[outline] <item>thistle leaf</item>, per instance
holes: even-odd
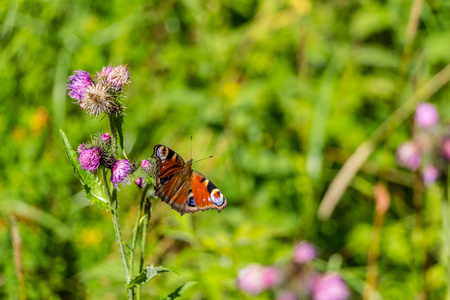
[[[198,282],[194,281],[189,281],[179,287],[173,292],[167,296],[164,300],[170,300],[175,299],[181,296],[189,289]]]
[[[91,203],[105,209],[110,209],[108,202],[106,193],[101,181],[92,173],[88,171],[83,170],[80,165],[77,158],[77,153],[72,147],[67,137],[64,132],[60,129],[60,134],[63,144],[65,152],[71,164],[76,178],[80,180],[83,186],[85,193],[86,197],[90,200]]]
[[[156,267],[148,265],[146,267],[140,274],[133,277],[128,284],[128,287],[131,288],[136,285],[140,284],[144,284],[148,282],[159,274],[171,271],[175,268],[171,267],[170,269],[165,267]]]

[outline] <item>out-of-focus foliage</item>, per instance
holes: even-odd
[[[0,1],[0,134],[2,143],[0,163],[0,298],[18,299],[23,284],[28,299],[117,299],[123,296],[123,274],[109,212],[89,205],[66,157],[59,136],[59,128],[63,129],[73,144],[85,141],[94,133],[108,130],[108,119],[87,118],[65,93],[66,78],[75,70],[82,69],[92,73],[109,64],[128,64],[131,74],[124,127],[125,147],[128,157],[138,160],[151,157],[154,144],[163,143],[189,160],[191,135],[194,160],[213,154],[214,158],[193,164],[194,168],[207,175],[227,197],[228,207],[219,214],[209,211],[181,216],[160,201],[154,201],[147,246],[146,264],[176,266],[182,277],[172,273],[163,274],[144,287],[144,296],[163,298],[188,281],[197,281],[185,297],[191,299],[227,299],[252,298],[237,289],[235,279],[240,269],[253,262],[268,265],[290,261],[296,240],[308,240],[319,247],[324,260],[332,259],[328,266],[340,271],[356,299],[363,295],[368,253],[372,240],[374,208],[372,189],[376,182],[383,181],[391,193],[392,203],[382,229],[378,267],[378,292],[385,299],[411,299],[423,294],[429,299],[443,299],[446,290],[445,267],[442,263],[439,194],[434,188],[425,193],[413,188],[414,176],[398,168],[395,161],[395,148],[411,134],[410,123],[402,125],[377,149],[354,179],[331,218],[325,222],[317,220],[317,207],[330,182],[345,160],[402,103],[449,62],[450,3],[444,0],[424,1],[315,1],[303,0],[255,1],[188,0],[178,1]],[[123,187],[119,197],[121,222],[125,239],[129,242],[140,196],[136,186]],[[443,88],[431,99],[439,108],[442,119],[449,119],[450,88]],[[13,233],[18,228],[21,240],[21,270],[14,261]],[[417,25],[408,27],[412,2],[419,3],[420,17]],[[270,293],[263,293],[260,299],[271,299]]]

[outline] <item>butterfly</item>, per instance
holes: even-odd
[[[157,165],[155,171],[156,187],[155,194],[163,201],[169,204],[171,207],[182,215],[186,213],[192,213],[199,210],[216,209],[220,211],[228,205],[225,197],[217,187],[201,173],[192,169],[192,159],[185,163],[183,159],[177,153],[165,146],[159,144],[154,147],[154,151],[152,157],[156,159]]]

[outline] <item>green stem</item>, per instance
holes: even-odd
[[[450,237],[449,206],[448,202],[449,198],[448,174],[445,174],[442,181],[444,186],[443,187],[443,195],[441,198],[441,202],[442,224],[443,239],[444,247],[444,262],[446,266],[447,270],[447,295],[446,300],[450,299]]]
[[[116,239],[119,249],[119,251],[122,263],[124,269],[125,277],[126,282],[128,283],[130,279],[130,276],[124,248],[122,235],[121,233],[119,221],[118,216],[118,209],[117,192],[114,188],[111,195],[110,193],[106,174],[106,170],[103,170],[103,180],[105,188],[106,193],[108,198],[111,209],[112,217],[114,228]],[[134,293],[133,289],[128,289],[129,299],[134,299]]]
[[[109,115],[110,124],[111,134],[111,144],[113,145],[112,150],[113,154],[112,152],[113,157],[117,158],[117,131],[116,127],[115,118],[113,115]]]
[[[139,268],[139,274],[142,272],[144,264],[144,259],[146,242],[147,232],[149,221],[151,217],[151,201],[147,197],[147,201],[145,201],[144,208],[144,221],[142,234],[141,247],[141,254]],[[137,299],[141,299],[141,285],[139,285],[138,288],[138,295]]]
[[[134,258],[137,239],[139,232],[139,225],[143,207],[144,205],[144,201],[146,197],[147,192],[149,188],[149,185],[146,185],[144,188],[139,207],[133,232],[130,260],[130,267],[131,273],[133,273],[134,265]]]

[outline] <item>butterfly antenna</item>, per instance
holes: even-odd
[[[192,160],[192,134],[190,137],[190,156]]]
[[[193,163],[194,163],[208,159],[214,157],[212,155],[210,156],[202,159],[196,160],[198,161],[193,161]]]

